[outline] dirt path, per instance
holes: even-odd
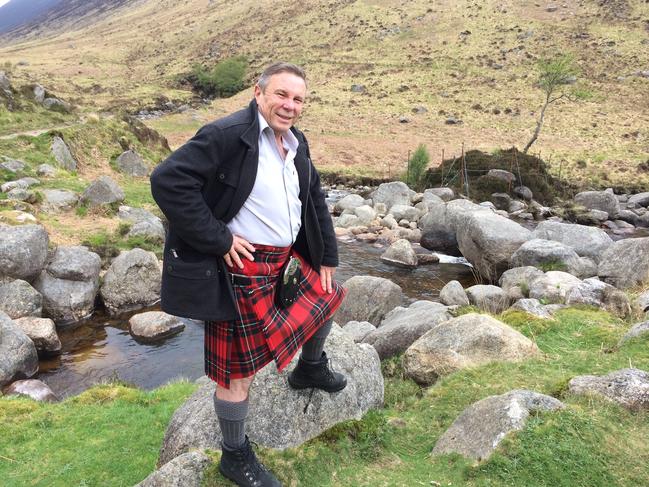
[[[19,132],[14,133],[0,136],[0,140],[6,140],[18,137],[19,136],[28,136],[35,137],[47,132],[54,130],[59,130],[77,125],[81,125],[81,122],[75,122],[77,123],[66,124],[42,129],[38,129],[29,131]]]

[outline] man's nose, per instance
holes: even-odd
[[[295,103],[294,100],[290,99],[285,99],[283,105],[283,106],[286,110],[293,111],[295,107]]]

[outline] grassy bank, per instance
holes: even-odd
[[[649,370],[648,339],[635,340],[618,349],[617,342],[629,326],[606,313],[583,308],[562,310],[555,320],[538,320],[520,312],[507,312],[499,317],[538,343],[544,357],[518,364],[498,363],[452,374],[426,390],[403,378],[399,357],[383,362],[383,371],[386,378],[386,408],[368,413],[362,420],[340,424],[299,448],[278,452],[262,450],[260,455],[286,485],[315,486],[438,486],[627,486],[646,485],[649,480],[649,414],[632,412],[600,399],[567,395],[567,382],[577,374],[599,374],[630,366]],[[0,476],[11,485],[132,485],[144,478],[154,467],[163,433],[172,413],[193,390],[192,384],[176,383],[148,393],[119,386],[100,386],[61,404],[39,405],[26,400],[0,399]],[[562,412],[532,416],[525,429],[505,440],[489,460],[478,465],[454,455],[435,457],[429,455],[437,439],[465,408],[481,398],[522,387],[558,397],[569,406]],[[213,465],[206,476],[205,486],[227,486]]]

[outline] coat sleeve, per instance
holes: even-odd
[[[167,218],[170,225],[182,240],[198,251],[206,254],[223,255],[231,248],[232,236],[225,223],[214,217],[203,196],[203,190],[210,181],[214,181],[219,163],[218,141],[221,134],[217,128],[208,125],[200,129],[196,135],[155,168],[150,178],[152,195],[158,205]]]
[[[322,238],[324,246],[322,265],[330,267],[337,267],[339,263],[338,254],[337,242],[333,226],[333,222],[326,203],[324,193],[321,187],[321,183],[319,174],[311,162],[309,157],[309,162],[311,174],[310,196],[315,208]]]

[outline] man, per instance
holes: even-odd
[[[241,486],[276,486],[280,483],[256,458],[245,434],[244,424],[248,413],[248,391],[256,372],[272,360],[281,371],[302,346],[298,366],[287,376],[290,386],[297,389],[316,387],[329,392],[341,391],[347,383],[344,376],[331,370],[323,346],[331,326],[331,316],[342,300],[343,290],[333,279],[338,260],[335,236],[317,171],[312,164],[306,139],[294,126],[303,108],[306,96],[306,75],[300,67],[287,63],[274,63],[263,72],[254,88],[254,98],[248,108],[204,126],[195,136],[155,169],[151,177],[152,194],[169,221],[169,233],[165,244],[162,289],[162,309],[169,313],[205,321],[205,373],[217,383],[214,402],[223,437],[220,472]],[[296,301],[285,308],[277,302],[275,295],[283,268],[291,258],[300,262],[301,273]]]

